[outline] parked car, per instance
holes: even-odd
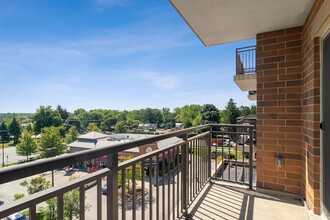
[[[17,212],[11,215],[6,217],[5,220],[25,220],[29,219],[26,217],[21,213],[19,212]]]
[[[228,139],[224,141],[224,146],[228,147],[232,147],[237,145],[236,144],[235,142]]]
[[[94,186],[95,184],[96,186],[97,181],[95,180],[86,184],[85,185],[84,187],[85,189],[86,190]]]
[[[102,194],[106,195],[107,193],[107,184],[104,184],[102,188]]]

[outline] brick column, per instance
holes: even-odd
[[[302,27],[298,27],[289,29],[276,31],[257,35],[257,137],[257,183],[258,187],[277,190],[291,193],[302,194],[302,175],[303,165],[302,160],[303,156],[302,131],[302,46]],[[277,154],[283,158],[283,166],[279,167],[275,166],[275,159]]]

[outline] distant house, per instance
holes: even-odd
[[[183,127],[183,123],[175,123],[175,128],[177,129],[181,129]]]
[[[138,130],[142,130],[155,131],[157,128],[157,124],[151,123],[140,123],[138,126]]]
[[[18,116],[15,118],[21,121],[30,119],[26,116]]]
[[[68,146],[70,150],[70,153],[77,152],[79,151],[93,149],[102,146],[109,136],[110,135],[108,135],[93,131],[83,135],[78,136],[78,140],[69,144]]]
[[[108,147],[119,143],[132,141],[141,139],[155,136],[156,135],[138,134],[130,134],[126,133],[120,134],[114,134],[108,135],[97,132],[92,132],[79,136],[77,141],[70,143],[68,146],[70,150],[68,151],[71,153],[98,148]],[[135,157],[158,149],[162,149],[166,147],[171,146],[183,140],[176,137],[166,139],[151,144],[143,145],[133,148],[125,150],[119,153],[119,156],[131,156]],[[86,162],[89,167],[93,167],[93,169],[97,169],[101,167],[105,166],[107,158],[108,157],[104,156],[91,161]],[[165,158],[167,158],[167,153],[165,153]]]

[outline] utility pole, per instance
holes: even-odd
[[[1,130],[1,134],[2,144],[2,167],[6,166],[5,165],[4,152],[4,139],[7,132],[7,130]]]

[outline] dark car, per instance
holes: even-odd
[[[96,180],[92,181],[92,182],[85,184],[84,188],[86,189],[86,190],[94,186],[94,184],[95,186],[97,182],[96,181]]]

